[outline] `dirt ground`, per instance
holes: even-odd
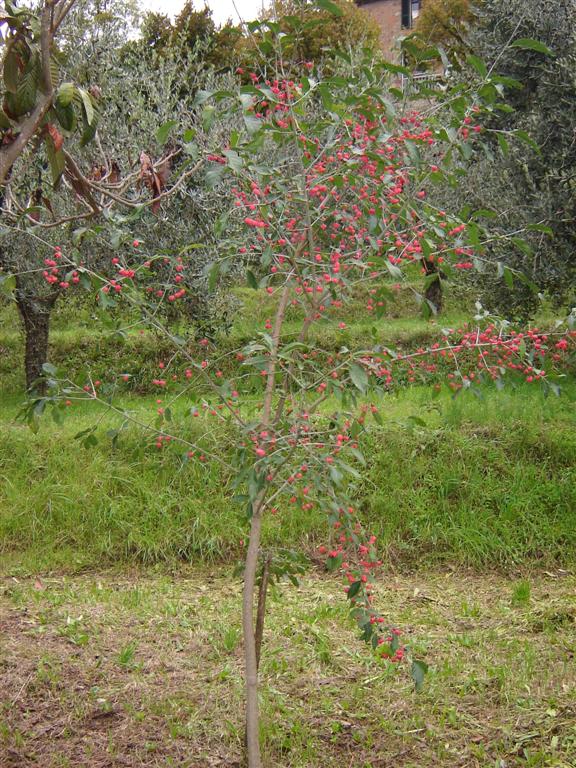
[[[347,616],[340,581],[310,574],[298,589],[287,585],[271,595],[262,669],[262,739],[266,766],[354,766],[358,768],[459,768],[512,768],[518,766],[576,767],[576,576],[560,571],[521,579],[449,573],[389,577],[379,588],[379,599],[413,653],[431,666],[422,693],[414,692],[407,665],[393,665],[376,657],[360,640]],[[242,679],[239,604],[240,584],[223,571],[167,575],[92,573],[71,577],[4,578],[0,583],[0,768],[76,768],[242,766]]]

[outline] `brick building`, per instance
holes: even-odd
[[[421,0],[355,0],[356,4],[374,19],[375,23],[380,27],[381,48],[388,54],[393,54],[395,49],[395,41],[402,35],[404,31],[411,28],[420,10]]]

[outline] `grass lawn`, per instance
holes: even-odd
[[[340,580],[309,572],[299,588],[283,586],[271,596],[262,667],[262,736],[266,768],[390,767],[495,768],[572,768],[576,763],[576,577],[558,569],[525,580],[451,570],[410,575],[387,571],[379,579],[378,604],[403,632],[403,637],[431,666],[422,693],[414,692],[407,668],[377,659],[359,639],[347,616]],[[140,571],[89,573],[72,577],[2,579],[0,587],[0,690],[0,763],[3,768],[89,768],[93,766],[166,767],[241,766],[242,698],[239,584],[224,569],[182,570],[171,575]]]
[[[521,565],[569,567],[576,562],[576,418],[573,387],[561,397],[546,397],[528,385],[517,391],[490,392],[481,400],[466,392],[454,400],[447,396],[431,400],[427,391],[414,388],[384,398],[380,404],[384,426],[371,425],[371,435],[362,443],[367,463],[351,490],[366,529],[378,537],[381,552],[388,562],[413,567],[451,565],[513,569]],[[46,416],[37,434],[14,420],[18,398],[7,399],[0,430],[0,574],[16,575],[54,569],[70,572],[111,563],[220,562],[238,557],[247,531],[243,505],[233,503],[232,477],[215,463],[181,462],[182,449],[160,452],[133,427],[122,433],[116,449],[105,434],[122,420],[105,415],[99,426],[99,445],[87,450],[73,436],[98,421],[103,413],[90,404],[75,405],[61,426]],[[284,503],[278,515],[267,520],[264,533],[265,546],[300,547],[309,551],[327,540],[326,512],[318,507],[310,513]],[[154,398],[132,396],[119,404],[141,419],[155,418]],[[209,431],[226,457],[226,429],[203,417],[190,426],[200,433]],[[410,421],[411,414],[427,422],[425,429]],[[175,407],[190,407],[185,401]]]

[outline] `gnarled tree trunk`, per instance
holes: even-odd
[[[57,293],[39,297],[26,289],[21,280],[17,278],[15,296],[17,305],[23,324],[25,336],[25,370],[26,388],[42,394],[45,390],[45,384],[40,378],[43,373],[43,365],[47,362],[48,350],[50,315],[56,301]]]

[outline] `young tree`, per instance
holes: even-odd
[[[405,353],[389,348],[378,334],[360,350],[348,348],[342,311],[350,297],[365,290],[367,315],[375,313],[390,293],[388,285],[420,267],[424,258],[455,274],[487,259],[487,246],[480,225],[434,207],[427,198],[431,183],[460,178],[483,132],[472,129],[484,119],[482,88],[492,82],[488,70],[478,88],[458,88],[446,97],[459,105],[450,112],[396,112],[388,69],[369,60],[350,66],[346,77],[327,74],[302,61],[299,78],[284,75],[285,55],[294,43],[275,22],[265,21],[254,27],[268,61],[272,49],[276,58],[276,74],[247,73],[250,83],[199,95],[206,141],[211,147],[206,182],[225,192],[225,179],[235,180],[229,212],[215,225],[221,233],[231,228],[210,269],[212,280],[249,252],[254,266],[245,274],[249,284],[274,298],[273,311],[256,336],[234,354],[219,352],[207,339],[192,347],[166,329],[157,312],[161,300],[175,295],[176,287],[164,280],[159,289],[155,264],[165,265],[178,275],[178,257],[124,244],[118,255],[122,272],[115,281],[75,264],[71,254],[62,253],[62,261],[90,276],[103,296],[115,293],[118,301],[138,310],[144,327],[162,330],[174,343],[174,356],[158,362],[158,400],[149,421],[140,419],[115,400],[130,374],[112,371],[108,381],[73,382],[49,367],[50,395],[32,403],[28,414],[33,422],[48,404],[60,413],[79,399],[107,406],[120,420],[119,430],[132,422],[151,432],[156,450],[176,451],[184,462],[220,462],[230,474],[249,529],[245,558],[242,614],[246,692],[246,743],[249,768],[260,768],[258,676],[268,558],[264,562],[255,616],[262,522],[266,516],[296,505],[307,511],[317,506],[326,511],[331,535],[326,551],[328,568],[344,573],[351,610],[365,639],[387,657],[399,662],[405,654],[397,635],[375,608],[371,574],[379,565],[374,538],[364,533],[355,507],[351,484],[363,463],[361,437],[380,417],[377,404],[395,382],[430,376],[438,386],[448,372],[451,390],[501,379],[506,372],[545,386],[574,344],[566,332],[518,334],[490,323],[484,329],[448,331],[432,348]],[[315,325],[342,338],[335,350],[309,335]],[[218,115],[231,128],[225,145],[209,133]],[[201,410],[219,429],[195,430],[192,423]],[[204,395],[201,404],[180,410],[176,406],[194,391]],[[412,671],[416,684],[421,685],[426,664],[413,658]],[[78,436],[89,446],[97,440],[95,427]],[[425,158],[432,147],[438,156],[433,164]],[[421,296],[423,311],[432,311]]]

